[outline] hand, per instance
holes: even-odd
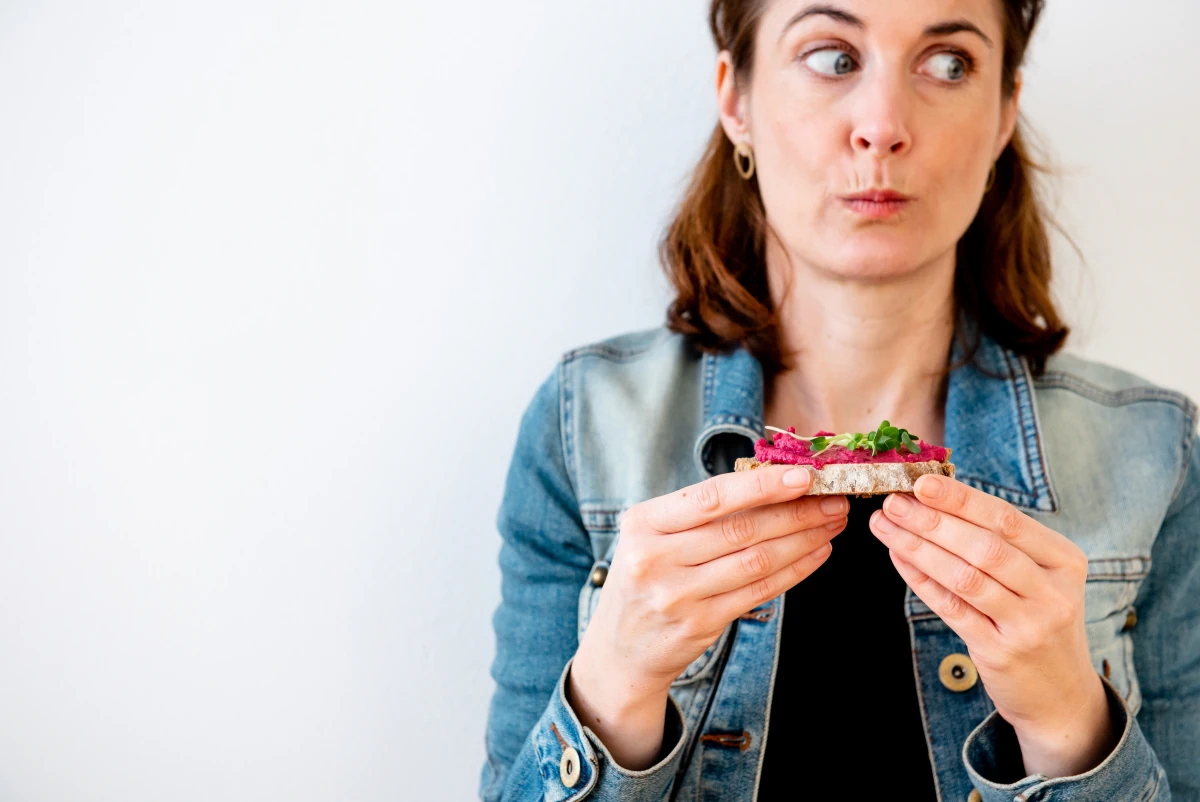
[[[1076,775],[1099,764],[1115,745],[1107,694],[1091,662],[1084,623],[1084,593],[1088,558],[1076,544],[999,499],[947,477],[928,475],[917,480],[914,494],[893,494],[871,518],[871,531],[888,546],[894,565],[910,587],[963,641],[999,714],[1013,726],[1021,746],[1026,771],[1052,777]]]
[[[599,601],[584,634],[571,669],[569,693],[573,702],[577,699],[589,726],[648,732],[648,719],[655,718],[661,739],[662,707],[673,680],[714,642],[733,619],[792,588],[818,568],[830,556],[830,540],[845,527],[849,505],[844,496],[804,497],[812,485],[812,469],[772,465],[750,471],[723,474],[631,507],[622,517],[620,536]],[[617,760],[627,767],[644,762],[657,748],[650,735],[626,748]],[[616,739],[597,732],[602,741],[613,751]]]

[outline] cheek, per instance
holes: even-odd
[[[829,144],[828,136],[813,129],[796,127],[770,142],[765,149],[760,162],[763,168],[759,175],[759,186],[768,215],[778,221],[790,221],[784,226],[793,227],[826,213],[827,194],[835,183],[832,172],[835,166],[845,162]]]
[[[923,146],[918,161],[929,179],[952,193],[956,191],[974,192],[976,181],[986,174],[995,145],[997,121],[987,119],[987,115],[978,115],[973,119],[963,112],[936,125],[923,126],[919,142]]]

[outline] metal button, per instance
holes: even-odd
[[[580,777],[581,769],[579,756],[577,751],[572,747],[569,746],[565,748],[560,761],[560,778],[564,785],[569,788],[576,785]]]
[[[599,587],[603,585],[607,577],[608,569],[606,566],[601,565],[594,568],[591,574],[590,580],[593,586]]]
[[[968,802],[982,802],[982,797],[978,789],[972,789],[968,797]]]
[[[951,691],[963,692],[973,687],[978,679],[977,670],[970,658],[966,655],[958,653],[953,653],[944,658],[939,667],[939,677],[943,685]]]
[[[1123,631],[1128,631],[1134,628],[1137,623],[1137,615],[1136,610],[1131,608],[1127,614]]]

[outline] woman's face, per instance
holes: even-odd
[[[718,58],[718,88],[722,123],[732,142],[747,141],[753,148],[759,185],[768,218],[790,254],[815,268],[847,278],[883,278],[907,273],[949,255],[978,211],[990,168],[1010,139],[1017,115],[1017,92],[1008,101],[1002,98],[1003,27],[1001,0],[834,0],[816,5],[803,0],[768,0],[760,22],[751,84],[736,93],[727,51]],[[888,189],[911,197],[900,204],[850,200],[849,195]]]

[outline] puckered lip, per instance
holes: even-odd
[[[905,201],[912,200],[912,197],[892,190],[870,190],[868,191],[842,196],[845,200],[859,200],[875,202]]]

